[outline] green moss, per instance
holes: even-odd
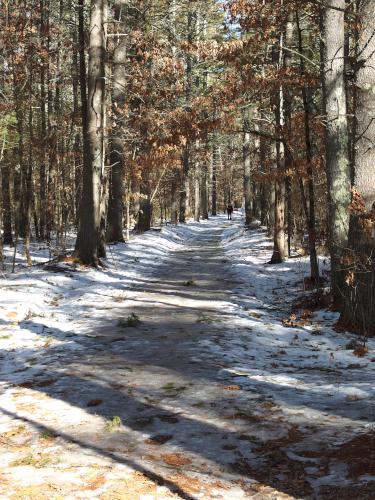
[[[122,421],[120,417],[119,416],[115,416],[105,424],[105,431],[108,432],[114,432],[120,428],[122,424]]]

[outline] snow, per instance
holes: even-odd
[[[347,401],[351,397],[370,402],[374,400],[375,393],[374,374],[374,363],[370,361],[371,354],[362,358],[354,357],[353,352],[345,349],[346,345],[354,336],[335,332],[333,327],[338,318],[337,314],[326,311],[320,311],[313,316],[313,324],[299,328],[291,328],[275,323],[275,317],[284,318],[289,315],[290,307],[298,292],[302,292],[303,277],[308,276],[309,263],[307,258],[294,258],[281,265],[269,265],[270,249],[270,242],[262,231],[247,231],[237,224],[227,229],[223,236],[223,245],[232,262],[236,275],[241,282],[235,290],[239,298],[236,302],[242,306],[241,327],[246,328],[253,332],[251,345],[245,353],[236,350],[230,340],[224,347],[225,355],[236,361],[236,366],[226,371],[232,376],[241,378],[241,383],[252,385],[259,382],[259,387],[273,385],[273,389],[284,406],[309,402],[316,410],[325,411],[331,409],[337,412],[336,405],[341,401]],[[365,418],[361,405],[357,404],[337,410],[344,412],[346,417],[357,419]],[[369,419],[375,415],[373,405],[366,414]],[[370,339],[369,346],[370,352],[374,353],[375,341]],[[249,356],[253,356],[250,367],[248,362]]]
[[[11,273],[12,250],[7,254],[7,266],[0,283],[0,445],[4,467],[0,480],[0,498],[8,498],[22,486],[46,488],[51,482],[63,492],[64,498],[109,498],[122,477],[142,473],[152,483],[160,475],[181,488],[174,489],[169,483],[134,493],[139,498],[183,498],[182,473],[201,486],[187,498],[250,498],[253,490],[268,498],[297,498],[312,494],[318,498],[322,487],[335,488],[374,484],[374,475],[365,469],[354,478],[349,464],[331,454],[356,437],[374,432],[375,340],[369,339],[367,356],[360,358],[345,347],[355,336],[334,331],[337,315],[327,310],[316,311],[305,326],[287,327],[281,321],[289,316],[292,302],[303,293],[303,278],[308,276],[308,258],[297,256],[280,265],[268,265],[273,246],[262,227],[245,231],[240,213],[236,212],[231,223],[221,216],[199,223],[192,222],[133,237],[129,244],[111,245],[103,270],[85,269],[62,263],[56,273],[39,264],[49,261],[49,248],[33,245],[32,254],[36,266],[25,268],[21,252],[17,254],[16,274]],[[26,452],[35,456],[43,452],[54,458],[43,469],[27,465],[12,466],[12,461],[24,457]],[[87,477],[104,471],[106,483],[86,495]],[[187,465],[166,466],[158,450],[190,459]],[[111,434],[102,430],[113,416],[121,416],[121,427]],[[121,326],[131,312],[142,319],[138,329]],[[146,441],[156,435],[165,435],[168,441],[158,447]],[[56,439],[41,438],[45,432],[56,433]],[[320,259],[320,268],[327,269],[326,258]],[[271,460],[275,452],[279,461],[277,468]],[[15,431],[21,424],[26,429]],[[300,483],[301,474],[307,484]]]

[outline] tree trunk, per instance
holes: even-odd
[[[42,64],[40,70],[40,107],[41,111],[40,120],[40,129],[42,141],[42,156],[39,171],[39,236],[41,240],[44,240],[46,236],[47,200],[46,198],[47,180],[46,176],[48,156],[47,155],[47,127],[46,104],[47,99],[46,84],[46,68],[45,64]],[[40,23],[40,33],[41,43],[44,49],[46,49],[46,45],[44,40],[45,32],[48,28],[49,18],[48,10],[45,9],[44,0],[40,0],[40,7],[41,18]],[[50,53],[46,51],[48,58]]]
[[[270,261],[271,264],[275,264],[282,263],[285,259],[285,233],[284,229],[285,219],[285,209],[284,211],[285,204],[284,200],[285,196],[285,186],[284,179],[277,179],[275,182],[275,187],[274,226],[274,247],[273,254]]]
[[[285,179],[282,154],[281,146],[280,142],[276,142],[276,169],[275,192],[274,217],[274,248],[270,263],[275,264],[282,263],[285,259]],[[277,130],[280,130],[282,123],[281,111],[282,101],[282,92],[281,90],[276,100],[275,114]]]
[[[138,219],[136,229],[139,232],[145,232],[151,229],[152,210],[151,197],[151,189],[149,181],[147,175],[142,181],[140,187],[140,206],[138,215]]]
[[[284,116],[285,130],[287,145],[285,149],[285,198],[287,229],[287,252],[289,257],[291,254],[292,222],[292,187],[291,174],[293,167],[293,160],[288,146],[291,142],[291,134],[293,97],[292,90],[290,85],[285,85],[283,90],[284,110]],[[293,36],[295,25],[294,13],[290,12],[287,18],[285,30],[285,45],[283,53],[283,67],[288,71],[292,66],[293,59],[292,54],[288,49],[292,47],[293,43]]]
[[[2,210],[3,232],[3,243],[7,245],[13,245],[12,228],[12,216],[11,203],[10,190],[9,165],[7,164],[5,158],[5,161],[1,168],[2,190]]]
[[[200,182],[201,170],[199,162],[197,162],[195,166],[194,177],[194,220],[197,222],[201,221],[200,220],[201,213],[200,198]]]
[[[260,218],[262,225],[270,227],[270,212],[272,211],[271,202],[271,194],[270,183],[264,179],[261,183],[260,206],[261,217]],[[259,164],[261,173],[264,175],[268,172],[269,168],[267,165],[267,161],[270,155],[270,149],[269,144],[264,137],[260,137],[259,150]],[[263,114],[261,111],[261,117],[263,118]]]
[[[201,171],[201,181],[200,198],[201,216],[203,220],[208,220],[209,217],[208,212],[208,168],[206,163],[205,162],[202,166]]]
[[[252,219],[258,221],[260,220],[260,200],[258,183],[254,181],[252,183]]]
[[[304,111],[305,142],[305,146],[307,165],[309,204],[308,212],[306,209],[306,217],[308,228],[309,251],[311,278],[313,283],[318,284],[320,280],[319,271],[319,267],[316,249],[316,227],[315,204],[315,192],[314,185],[313,166],[312,162],[313,158],[310,121],[311,109],[311,102],[312,96],[309,96],[307,86],[303,84],[302,91],[302,99]],[[298,33],[301,77],[305,77],[305,61],[303,57],[304,50],[303,43],[302,32],[298,15],[297,13]],[[303,184],[301,180],[303,190]]]
[[[123,242],[123,210],[124,156],[124,145],[122,121],[123,110],[125,103],[125,87],[126,83],[125,66],[127,53],[126,40],[125,36],[119,36],[115,42],[116,46],[114,50],[113,59],[113,80],[112,103],[112,112],[114,119],[114,126],[112,129],[112,138],[110,142],[110,159],[111,169],[109,195],[106,240],[113,242]],[[125,4],[124,0],[120,0],[115,3],[114,10],[114,15],[116,23],[116,29],[121,35],[125,30],[125,26],[122,20],[124,15]]]
[[[356,80],[357,104],[356,112],[357,132],[355,158],[354,184],[355,192],[353,203],[353,212],[351,216],[349,239],[349,249],[346,261],[347,266],[345,294],[345,305],[340,319],[344,324],[348,324],[364,336],[375,336],[375,180],[375,35],[375,19],[372,0],[363,0],[359,5],[360,24],[358,40],[358,52],[360,59],[357,63],[358,71]]]
[[[251,223],[252,219],[252,197],[251,174],[251,169],[250,146],[251,142],[250,133],[244,131],[243,138],[243,157],[244,179],[244,189],[245,211],[245,225],[247,226]],[[244,130],[248,130],[250,127],[249,119],[247,116],[244,121]]]
[[[83,263],[89,265],[97,265],[99,258],[101,214],[100,209],[101,190],[104,162],[104,123],[105,101],[105,70],[106,48],[106,14],[107,6],[105,0],[91,0],[89,55],[88,90],[87,129],[87,148],[88,158],[84,165],[83,176],[82,198],[79,229],[76,242],[75,255]]]
[[[214,132],[212,141],[211,164],[211,210],[212,216],[217,216],[217,178],[218,156],[217,137]]]
[[[331,271],[332,289],[335,303],[340,304],[344,283],[344,274],[341,263],[341,259],[348,243],[350,192],[351,187],[349,153],[348,146],[348,131],[344,71],[345,67],[344,54],[345,35],[344,12],[346,5],[345,0],[325,0],[322,19],[323,36],[322,55],[323,86],[324,104],[326,119],[325,137],[326,141],[326,164],[328,188],[329,227],[330,237]]]
[[[171,223],[175,225],[178,223],[178,185],[179,187],[178,180],[178,172],[174,171],[172,174],[171,193]]]
[[[180,197],[180,205],[179,222],[184,224],[189,213],[189,175],[190,159],[190,155],[188,145],[184,150],[182,160],[181,184]]]

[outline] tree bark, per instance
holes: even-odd
[[[348,141],[348,130],[344,73],[345,68],[344,53],[345,37],[344,12],[346,5],[345,0],[325,0],[322,15],[323,41],[322,48],[323,94],[326,119],[325,135],[326,149],[326,166],[328,186],[328,199],[332,289],[334,300],[337,305],[341,302],[344,283],[344,274],[341,263],[341,258],[348,244],[350,193],[351,186]]]
[[[197,162],[195,166],[194,177],[194,220],[197,222],[201,221],[200,220],[201,213],[200,198],[200,184],[201,170],[199,162]]]
[[[145,232],[151,229],[152,210],[151,197],[151,189],[149,180],[147,174],[144,174],[144,177],[141,182],[140,187],[140,206],[138,215],[138,219],[136,229],[139,232]]]
[[[106,49],[106,14],[107,6],[105,0],[91,0],[88,81],[87,132],[87,148],[88,158],[84,165],[83,178],[82,199],[79,228],[75,250],[76,257],[83,263],[89,265],[97,265],[99,260],[101,220],[100,205],[104,160],[104,124],[105,102],[105,71]]]
[[[208,167],[206,163],[206,161],[201,167],[201,175],[200,194],[200,198],[201,218],[204,220],[208,220],[209,216],[208,211]]]
[[[310,120],[311,112],[311,96],[309,96],[308,87],[304,84],[302,90],[302,99],[304,112],[305,146],[307,166],[308,184],[309,207],[306,211],[306,218],[308,229],[309,252],[311,277],[313,283],[318,284],[320,280],[319,271],[319,266],[316,248],[316,227],[315,194],[313,168],[313,158]],[[298,33],[300,60],[301,77],[305,77],[305,61],[303,57],[304,51],[301,27],[298,14],[297,15]],[[302,189],[304,194],[303,181],[301,180]]]
[[[171,193],[171,223],[175,225],[178,223],[178,185],[179,187],[178,180],[178,172],[174,171],[172,172]]]
[[[347,265],[344,307],[341,317],[343,323],[352,327],[364,336],[375,336],[375,187],[375,40],[375,18],[373,10],[373,2],[369,0],[363,0],[359,5],[360,25],[358,37],[358,53],[356,83],[356,98],[357,106],[355,111],[357,135],[354,162],[355,167],[354,176],[355,197],[353,201],[353,210],[350,221],[349,248],[346,261]]]
[[[42,157],[39,169],[39,235],[41,240],[45,240],[46,234],[47,204],[46,196],[47,182],[46,176],[48,156],[47,155],[47,128],[46,105],[47,96],[46,87],[46,69],[45,64],[42,64],[40,70],[40,107],[41,111],[40,124],[40,129],[42,141]],[[40,7],[41,16],[40,25],[40,35],[42,47],[46,49],[45,39],[45,33],[48,28],[49,20],[48,10],[46,13],[44,0],[40,0]],[[48,58],[50,53],[46,51]]]
[[[217,135],[214,131],[212,140],[211,161],[211,210],[212,216],[217,216],[217,172],[219,160],[219,155],[217,141]]]
[[[284,262],[286,256],[285,253],[285,170],[283,164],[284,160],[282,147],[281,143],[277,141],[275,146],[276,150],[276,166],[275,193],[274,216],[274,248],[270,263],[275,264]],[[277,131],[279,131],[283,124],[282,113],[282,90],[280,90],[275,100],[276,101],[275,110],[275,118]]]
[[[243,157],[244,179],[244,188],[245,210],[245,225],[247,226],[251,224],[252,218],[252,197],[251,174],[251,167],[250,148],[251,140],[250,133],[244,131],[243,138]],[[249,129],[249,118],[245,116],[244,125],[244,130]]]
[[[124,140],[122,136],[124,132],[122,124],[122,116],[125,103],[125,87],[126,83],[125,68],[127,53],[126,38],[123,36],[119,36],[115,43],[116,44],[113,55],[113,80],[112,103],[112,113],[114,117],[114,121],[112,129],[112,138],[110,142],[110,159],[111,169],[109,195],[106,240],[113,242],[123,242],[123,215],[124,151]],[[123,20],[125,5],[125,0],[118,0],[114,6],[114,16],[116,23],[116,30],[121,34],[125,32],[125,26]]]
[[[190,211],[189,208],[189,179],[190,157],[189,148],[187,145],[183,152],[182,160],[181,183],[180,198],[179,223],[185,223],[188,215]]]
[[[11,208],[10,185],[10,175],[9,166],[6,161],[6,157],[1,169],[2,189],[2,210],[3,232],[3,244],[9,245],[13,245],[12,226],[12,212]]]

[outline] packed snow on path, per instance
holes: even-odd
[[[239,213],[228,223],[224,217],[151,232],[110,248],[105,270],[78,269],[70,265],[22,267],[19,255],[16,275],[7,270],[0,282],[0,447],[3,461],[0,473],[0,498],[87,498],[143,500],[170,498],[239,500],[245,498],[350,498],[369,499],[375,497],[374,443],[375,341],[368,341],[368,354],[359,358],[347,345],[355,336],[334,332],[335,314],[325,310],[314,313],[302,327],[286,327],[282,321],[289,316],[291,304],[303,292],[302,283],[309,270],[307,258],[294,258],[281,265],[267,265],[272,250],[271,243],[263,230],[245,230]],[[47,260],[46,251],[35,246],[33,259],[40,263]]]

